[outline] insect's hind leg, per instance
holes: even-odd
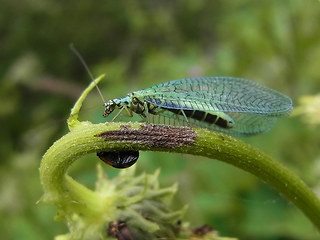
[[[189,124],[189,121],[183,109],[180,110],[185,119],[188,124]]]

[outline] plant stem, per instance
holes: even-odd
[[[122,150],[132,149],[137,150],[160,151],[183,153],[204,156],[226,162],[251,173],[272,186],[281,194],[303,211],[307,217],[311,220],[318,229],[320,229],[320,203],[317,197],[306,185],[303,181],[277,161],[249,145],[243,142],[223,134],[202,129],[195,129],[171,127],[177,138],[185,132],[194,131],[195,137],[194,142],[190,142],[174,147],[168,146],[167,141],[158,139],[159,132],[153,131],[147,131],[144,129],[156,126],[160,129],[169,127],[166,126],[136,123],[125,123],[89,124],[88,122],[79,124],[76,129],[66,135],[55,143],[48,151],[43,158],[40,169],[41,180],[46,193],[54,192],[58,191],[61,194],[69,190],[65,188],[66,174],[67,169],[75,160],[81,156],[92,152]],[[141,140],[140,132],[144,138]],[[105,134],[109,134],[107,139]]]

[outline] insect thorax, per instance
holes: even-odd
[[[158,107],[144,100],[144,98],[140,96],[136,93],[131,93],[125,98],[120,100],[122,104],[125,100],[125,106],[123,103],[123,106],[127,107],[128,110],[140,115],[145,118],[146,118],[146,114],[150,113],[151,114],[156,114],[156,111],[154,110],[158,109]]]
[[[127,96],[131,99],[129,108],[134,112],[141,115],[141,116],[146,117],[145,113],[147,109],[146,108],[146,103],[142,98],[138,98],[138,97],[133,94],[135,93],[132,93]]]
[[[145,113],[150,108],[149,104],[144,101],[143,98],[139,98],[134,95],[134,93],[129,93],[128,96],[121,98],[116,98],[112,100],[110,100],[104,104],[105,108],[104,116],[106,117],[112,113],[115,109],[121,109],[123,108],[127,110],[131,116],[131,112],[134,112],[143,116],[144,117],[146,117]]]

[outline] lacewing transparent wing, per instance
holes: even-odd
[[[179,125],[191,125],[205,128],[236,136],[243,136],[256,134],[266,132],[275,124],[278,119],[289,115],[293,109],[292,100],[287,96],[277,91],[258,83],[242,78],[218,76],[219,77],[208,77],[190,78],[174,80],[156,85],[149,88],[131,93],[127,97],[111,100],[105,104],[106,107],[105,116],[109,115],[115,108],[125,109],[130,115],[134,112],[151,122]]]

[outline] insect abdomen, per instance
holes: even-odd
[[[217,115],[203,111],[197,110],[184,110],[180,109],[162,108],[164,109],[174,113],[182,116],[186,116],[187,118],[191,118],[197,120],[201,122],[205,122],[209,124],[215,124],[220,127],[228,129],[233,127],[233,123],[232,123],[226,119],[223,118]]]

